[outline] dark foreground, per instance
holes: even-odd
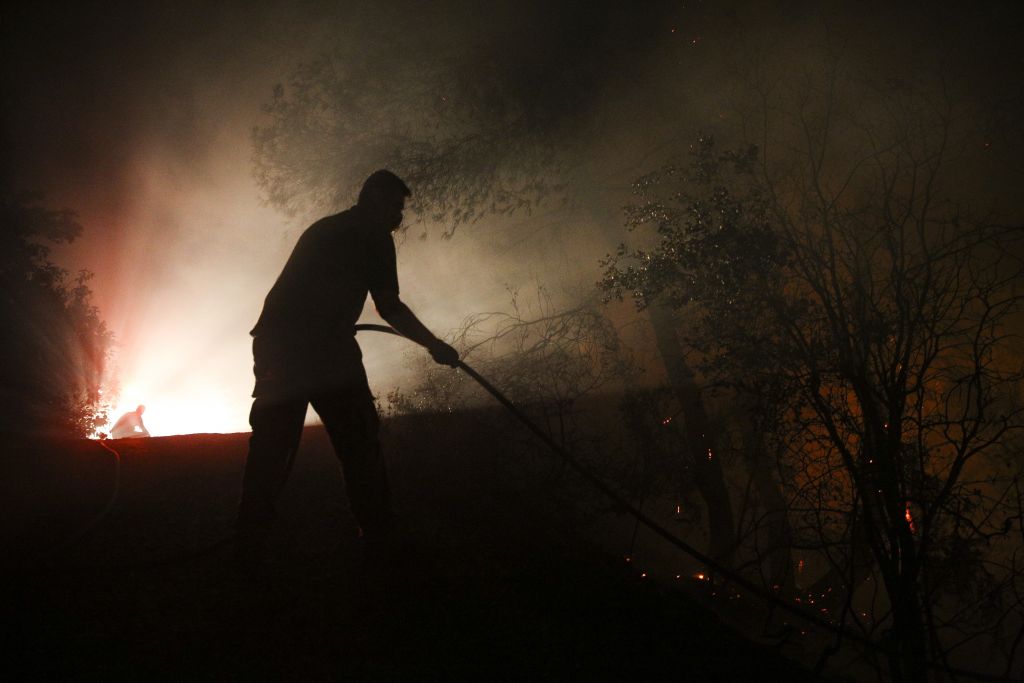
[[[811,675],[767,646],[744,640],[684,591],[641,578],[619,559],[599,550],[577,531],[581,518],[565,509],[565,488],[556,469],[509,469],[493,460],[500,448],[471,447],[473,437],[425,427],[420,417],[391,423],[386,433],[396,504],[405,526],[403,548],[390,580],[364,570],[361,548],[341,490],[341,479],[322,430],[310,428],[280,506],[282,515],[265,572],[256,576],[239,575],[228,568],[226,545],[216,545],[229,531],[246,445],[246,435],[199,435],[112,443],[122,455],[119,492],[113,507],[90,532],[60,546],[104,509],[113,485],[113,456],[94,443],[28,444],[7,449],[1,493],[5,502],[0,539],[9,551],[4,560],[4,623],[10,628],[1,678],[5,680],[659,680],[684,681],[813,680]]]

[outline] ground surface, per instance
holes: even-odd
[[[280,506],[282,520],[272,539],[268,566],[260,576],[245,576],[229,570],[225,546],[215,544],[229,532],[248,435],[202,435],[113,442],[121,457],[117,497],[109,511],[85,534],[79,533],[109,502],[116,472],[113,455],[92,442],[32,443],[9,446],[0,491],[4,505],[0,541],[11,550],[4,562],[8,635],[3,680],[671,680],[684,681],[813,680],[808,673],[770,648],[743,639],[687,594],[642,579],[620,560],[573,534],[577,519],[537,492],[545,487],[491,462],[479,446],[445,444],[439,451],[421,439],[446,433],[413,418],[385,430],[396,502],[405,526],[401,553],[390,580],[367,570],[343,493],[341,477],[322,431],[310,427]]]

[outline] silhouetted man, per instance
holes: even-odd
[[[138,437],[150,437],[150,434],[146,428],[142,420],[142,416],[145,410],[145,405],[138,405],[136,410],[127,412],[118,419],[111,429],[111,438],[116,439]]]
[[[392,232],[402,223],[405,198],[412,194],[400,177],[381,169],[366,179],[355,207],[317,221],[302,234],[278,279],[266,297],[262,312],[252,332],[255,382],[250,419],[252,431],[237,522],[236,561],[244,565],[259,564],[265,538],[275,513],[275,504],[300,440],[307,404],[311,404],[323,422],[342,467],[349,500],[364,539],[369,545],[382,540],[392,532],[393,520],[386,470],[378,438],[378,418],[353,330],[369,292],[380,315],[400,333],[428,349],[436,362],[454,367],[458,362],[457,351],[433,335],[400,299]]]

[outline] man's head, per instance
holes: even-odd
[[[412,194],[405,183],[395,174],[386,170],[378,170],[371,174],[364,183],[358,198],[358,205],[370,213],[373,220],[390,230],[396,230],[402,222],[405,198]]]

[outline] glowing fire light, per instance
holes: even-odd
[[[186,321],[168,312],[183,304],[156,297],[146,299],[145,310],[132,309],[133,315],[114,325],[115,335],[119,341],[111,368],[111,379],[118,387],[116,402],[108,415],[111,422],[99,431],[108,433],[113,423],[122,415],[140,405],[147,406],[142,420],[152,436],[205,433],[248,432],[248,416],[252,384],[250,339],[245,333],[246,321],[224,320],[225,312],[206,310],[204,300],[197,300],[190,310],[194,316]],[[212,325],[225,325],[228,332],[209,331]]]
[[[905,519],[909,526],[911,534],[916,533],[914,521],[912,516],[909,501],[905,505]]]
[[[244,431],[247,427],[245,417],[222,396],[206,387],[194,387],[182,382],[173,382],[162,386],[156,383],[131,385],[122,390],[117,407],[109,413],[110,422],[100,431],[108,433],[116,420],[122,415],[133,410],[140,404],[147,406],[143,420],[149,432],[154,436],[200,433],[222,433],[232,431]]]

